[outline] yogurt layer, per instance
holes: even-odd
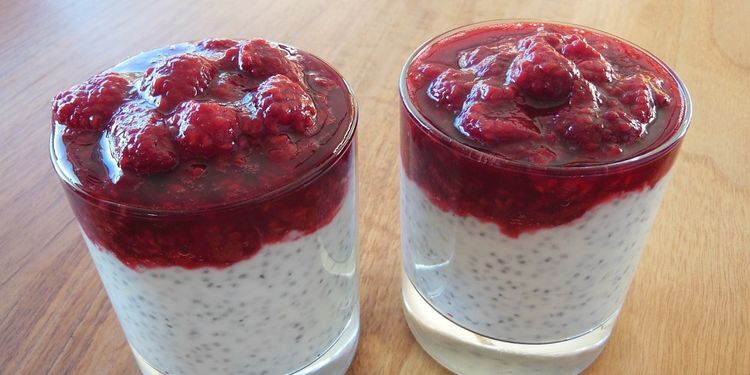
[[[401,198],[401,220],[405,270],[409,278],[424,299],[440,313],[465,328],[490,338],[521,343],[546,343],[564,340],[581,335],[597,327],[619,311],[627,292],[669,179],[668,174],[652,187],[630,192],[593,208],[577,219],[566,224],[524,233],[515,238],[503,234],[497,224],[481,221],[469,215],[463,217],[442,210],[433,204],[420,187],[402,173]]]
[[[84,235],[87,245],[130,344],[149,364],[166,374],[201,375],[216,373],[227,374],[283,374],[293,372],[316,360],[336,341],[350,320],[359,318],[354,314],[358,305],[357,281],[355,277],[356,255],[355,199],[354,186],[350,186],[341,208],[332,221],[308,236],[292,236],[284,242],[267,244],[254,256],[224,268],[209,267],[190,269],[175,266],[138,269],[129,268],[110,252],[95,244]]]

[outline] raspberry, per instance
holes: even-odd
[[[441,64],[425,63],[420,65],[415,69],[410,69],[409,74],[409,80],[414,83],[414,87],[422,87],[427,83],[432,81],[444,71],[449,68],[446,66]]]
[[[444,105],[449,109],[457,111],[461,109],[466,98],[473,86],[474,75],[471,72],[449,68],[434,79],[427,90],[428,96],[437,102]]]
[[[574,68],[573,64],[558,52],[540,36],[521,39],[518,46],[523,48],[523,53],[519,54],[513,62],[508,73],[508,82],[517,85],[520,93],[531,99],[545,101],[559,101],[569,96],[573,82],[573,74]]]
[[[514,141],[532,139],[538,137],[538,133],[531,119],[519,112],[515,113],[504,111],[498,112],[493,110],[488,103],[471,102],[467,102],[467,104],[459,115],[455,118],[455,126],[460,132],[469,137],[480,142],[488,144],[496,144],[502,142]]]
[[[583,38],[580,35],[575,34],[571,35],[568,35],[563,38],[562,54],[572,60],[577,61],[596,59],[602,59],[602,55],[595,49]]]
[[[254,39],[240,46],[239,69],[258,77],[266,77],[279,74],[285,76],[294,82],[301,85],[304,83],[304,73],[298,62],[292,60],[290,53],[282,49],[276,44],[263,39]]]
[[[226,50],[237,45],[238,43],[237,41],[230,39],[206,39],[197,43],[197,47],[201,49],[216,51],[221,51]]]
[[[161,172],[168,171],[176,167],[180,162],[168,129],[164,123],[162,117],[158,112],[145,108],[141,103],[134,103],[125,106],[113,117],[111,127],[107,136],[109,140],[112,155],[122,169],[145,175]]]
[[[562,49],[562,54],[569,59],[574,62],[584,78],[593,82],[600,83],[611,82],[613,78],[613,68],[596,49],[587,43],[581,36],[573,34],[565,37]]]
[[[574,84],[570,101],[570,107],[559,112],[553,120],[555,130],[576,147],[589,151],[601,151],[610,148],[620,148],[615,145],[633,143],[643,135],[643,126],[634,120],[621,109],[621,105],[618,100],[610,98],[602,100],[596,86],[584,80],[579,79]]]
[[[217,73],[217,69],[211,61],[203,57],[191,54],[183,54],[168,58],[156,65],[148,68],[144,74],[140,89],[160,109],[164,111],[170,110],[179,104],[200,94],[207,88]]]
[[[232,152],[235,141],[240,133],[238,123],[237,112],[233,109],[214,103],[185,102],[178,107],[175,113],[167,121],[175,134],[175,139],[181,150],[181,154],[185,159],[204,158],[209,158],[221,153]]]
[[[53,101],[53,120],[65,125],[71,129],[100,131],[104,129],[111,118],[123,102],[130,88],[129,81],[116,73],[103,73],[93,77],[86,82],[58,94]]]
[[[609,128],[619,143],[630,144],[638,140],[643,134],[645,130],[642,124],[636,121],[623,111],[616,109],[603,112],[602,118],[607,122]]]
[[[258,118],[251,114],[243,112],[239,112],[238,116],[240,128],[243,133],[251,137],[258,137],[264,134],[265,127],[264,129],[263,119]]]
[[[635,119],[645,124],[652,122],[656,116],[656,108],[652,91],[651,77],[647,77],[642,74],[637,74],[619,81],[616,87],[612,90],[611,94],[618,96],[623,105],[627,106]]]
[[[248,105],[250,110],[251,118],[261,120],[265,129],[273,134],[277,134],[289,128],[299,133],[313,132],[315,128],[316,109],[313,100],[301,86],[284,75],[275,75],[262,82],[253,96],[249,96]]]
[[[576,107],[589,107],[597,110],[601,100],[599,91],[596,86],[584,80],[579,79],[574,82],[571,92],[571,96],[569,100],[569,105]]]
[[[651,77],[653,78],[650,80],[653,97],[655,102],[658,107],[663,107],[667,105],[671,102],[671,97],[664,88],[664,81],[660,79]]]
[[[580,107],[571,107],[561,111],[554,116],[553,122],[554,130],[570,143],[578,148],[592,152],[600,150],[602,144],[605,143],[615,142],[616,140],[611,130],[605,127],[594,108],[578,106]]]

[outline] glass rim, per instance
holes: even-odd
[[[213,204],[198,208],[180,209],[151,208],[99,198],[91,194],[72,182],[69,176],[61,167],[56,157],[55,146],[55,131],[51,132],[49,144],[49,153],[53,168],[66,189],[81,196],[90,204],[94,202],[106,205],[106,209],[116,210],[121,209],[126,209],[129,215],[140,215],[150,217],[156,217],[187,214],[210,213],[229,210],[246,205],[259,204],[272,200],[305,186],[332,168],[350,148],[355,138],[356,129],[358,125],[359,105],[351,86],[341,73],[325,60],[316,55],[302,50],[322,63],[338,76],[344,84],[351,112],[351,117],[344,133],[338,141],[330,154],[316,166],[308,170],[298,178],[290,182],[260,195],[251,198],[235,200],[223,203]],[[167,46],[139,52],[142,53],[188,43],[197,43],[198,41],[177,42]],[[276,43],[281,45],[298,49],[283,43]],[[232,39],[240,41],[246,39]]]
[[[612,169],[630,168],[652,160],[666,153],[678,144],[684,137],[691,123],[692,117],[692,100],[687,88],[674,70],[650,52],[639,46],[625,39],[598,29],[577,24],[541,19],[495,19],[471,23],[448,30],[433,37],[424,42],[413,51],[407,59],[402,68],[399,79],[399,92],[402,105],[413,119],[417,121],[430,137],[437,138],[445,147],[461,149],[472,160],[498,168],[519,169],[528,173],[551,174],[583,174],[588,175],[606,172]],[[535,23],[567,26],[603,35],[619,41],[643,53],[654,61],[668,73],[677,85],[683,104],[678,117],[680,124],[673,135],[653,149],[619,160],[598,164],[562,166],[551,166],[537,165],[509,159],[461,142],[445,133],[427,119],[412,101],[407,86],[408,71],[416,58],[434,44],[465,31],[471,30],[484,26],[514,24],[519,23]]]

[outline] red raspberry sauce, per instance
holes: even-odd
[[[581,216],[592,207],[626,193],[654,186],[669,170],[674,161],[681,139],[659,152],[637,162],[617,163],[652,151],[677,135],[685,116],[685,102],[676,78],[656,59],[627,43],[604,34],[563,25],[544,23],[518,23],[476,27],[438,40],[421,51],[407,68],[405,98],[430,125],[422,125],[409,108],[402,106],[401,148],[403,167],[407,176],[418,184],[438,207],[461,216],[471,215],[484,221],[496,223],[502,232],[511,237],[567,223]]]
[[[346,83],[332,68],[314,56],[290,47],[256,39],[250,41],[216,40],[180,44],[140,54],[57,96],[53,105],[52,153],[54,166],[63,179],[65,190],[84,232],[96,244],[112,252],[130,268],[177,266],[188,268],[225,267],[254,255],[263,245],[311,233],[332,221],[350,187],[354,157],[352,136],[356,119],[354,104]]]

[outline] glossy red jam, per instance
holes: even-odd
[[[675,142],[685,117],[685,100],[676,78],[660,61],[630,44],[602,33],[566,25],[525,22],[482,26],[463,30],[434,41],[419,51],[406,68],[402,91],[402,159],[406,175],[420,186],[440,208],[463,216],[470,215],[496,224],[509,236],[570,222],[598,204],[625,193],[653,186],[670,169],[680,142]],[[658,152],[650,152],[670,142],[669,146]]]
[[[284,45],[257,39],[247,41],[215,40],[180,44],[140,54],[58,95],[53,102],[52,157],[83,230],[92,241],[111,251],[132,268],[177,265],[185,267],[225,266],[253,255],[264,244],[310,233],[331,221],[348,190],[353,158],[351,147],[355,118],[353,99],[344,81],[332,68],[314,56]]]

